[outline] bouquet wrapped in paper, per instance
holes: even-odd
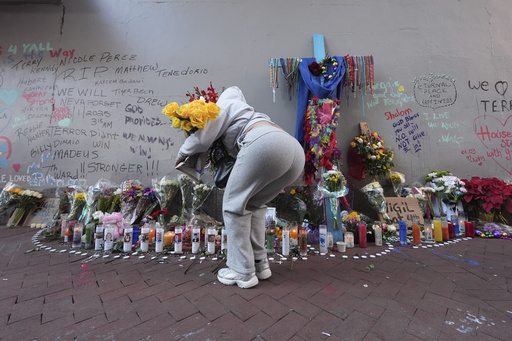
[[[387,211],[386,202],[384,194],[384,190],[378,181],[374,181],[364,186],[361,191],[365,196],[370,205],[382,215],[385,221],[389,221],[389,217],[386,212]]]
[[[14,216],[9,227],[13,227],[18,225],[25,214],[28,210],[38,206],[41,204],[43,196],[42,194],[36,191],[29,190],[25,190],[18,194],[14,194],[13,199],[15,205],[16,205],[17,209],[14,213]]]
[[[127,220],[130,221],[132,217],[138,202],[139,198],[139,193],[143,188],[139,180],[126,180],[121,185],[120,207],[123,220]]]
[[[14,205],[13,198],[13,193],[18,191],[19,190],[21,195],[22,190],[17,187],[14,183],[10,182],[8,182],[4,187],[1,193],[0,194],[0,214],[4,213],[7,209]]]
[[[388,179],[391,183],[393,187],[394,192],[397,197],[402,197],[403,195],[403,191],[405,180],[405,176],[401,173],[394,171],[393,171],[388,175]]]
[[[122,192],[122,189],[118,187],[119,188],[116,188],[112,194],[112,200],[110,206],[107,210],[106,213],[108,213],[113,214],[111,213],[120,211],[120,200]]]
[[[192,206],[194,211],[196,211],[200,209],[212,191],[214,187],[210,187],[206,184],[196,184],[193,188],[193,195]]]
[[[178,178],[179,183],[182,196],[182,205],[180,218],[180,222],[183,223],[187,220],[186,213],[186,207],[190,207],[187,202],[190,193],[193,188],[193,182],[190,177],[184,174],[180,174]]]
[[[133,224],[141,221],[145,217],[151,214],[152,212],[158,204],[155,193],[157,192],[151,187],[147,187],[140,191],[139,190],[137,204],[129,223]]]
[[[322,180],[319,184],[319,191],[323,194],[324,198],[328,198],[341,199],[346,207],[348,208],[348,204],[345,197],[348,193],[348,189],[346,186],[346,180],[342,173],[334,166],[333,169],[329,170],[322,174]],[[334,204],[338,205],[337,199]]]
[[[79,186],[77,187],[70,187],[70,189],[67,193],[70,204],[70,211],[68,216],[68,220],[77,220],[81,215],[85,205],[86,204],[84,190]]]
[[[155,190],[155,194],[159,204],[160,204],[160,209],[163,210],[171,211],[171,205],[173,200],[177,193],[180,189],[180,185],[177,181],[165,176],[159,181],[153,178],[153,187]]]

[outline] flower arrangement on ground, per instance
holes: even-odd
[[[25,190],[20,193],[22,194],[14,193],[12,200],[18,209],[14,212],[14,215],[10,225],[11,228],[18,225],[25,214],[28,210],[39,206],[42,202],[43,195],[36,191],[29,190]]]
[[[14,204],[13,199],[12,201],[13,195],[13,193],[21,194],[22,190],[19,188],[17,188],[15,184],[11,182],[8,182],[4,187],[1,192],[0,195],[0,214],[1,214]]]
[[[340,211],[339,204],[340,197],[347,209],[348,208],[348,204],[345,197],[349,191],[346,187],[346,180],[342,173],[341,173],[335,165],[332,169],[327,171],[322,174],[322,180],[319,184],[319,191],[324,195],[325,201],[325,205],[330,205],[325,209],[329,209],[332,214],[333,218],[333,230],[339,230],[338,217]]]
[[[466,192],[463,197],[468,211],[485,220],[492,221],[496,220],[503,223],[508,224],[507,220],[502,213],[506,211],[512,214],[512,185],[508,184],[501,180],[496,178],[487,178],[473,177],[469,180],[464,180]]]
[[[190,207],[191,206],[187,204],[187,200],[191,191],[193,188],[193,182],[188,176],[184,174],[180,174],[178,178],[178,180],[180,187],[182,198],[182,203],[180,219],[179,218],[180,224],[184,224],[186,221],[186,207]]]
[[[358,227],[361,220],[361,218],[358,212],[354,211],[352,211],[347,215],[343,218],[343,222],[344,226],[347,231],[352,232],[353,232],[355,236],[358,232]]]
[[[372,133],[367,132],[355,137],[351,143],[349,148],[359,156],[364,168],[364,175],[368,176],[375,181],[379,177],[390,173],[394,166],[393,161],[394,154],[391,149],[384,146],[384,142],[380,135],[376,132]]]
[[[466,192],[464,181],[461,180],[448,171],[432,171],[425,178],[426,182],[430,184],[434,191],[436,202],[437,200],[438,212],[438,216],[446,216],[449,210],[452,210],[451,214],[457,214],[457,207],[459,198]]]
[[[403,195],[403,186],[405,182],[405,178],[404,174],[395,171],[391,171],[388,176],[388,179],[391,183],[393,187],[394,192],[397,197],[402,197]]]
[[[80,188],[73,188],[75,189],[71,190],[67,193],[71,204],[70,207],[70,211],[68,216],[68,220],[77,220],[81,215],[84,207],[86,203],[84,191]]]
[[[384,191],[382,187],[378,181],[374,181],[364,186],[361,191],[365,196],[367,200],[374,209],[382,215],[385,221],[387,221],[390,219],[387,213],[386,199],[385,201]]]
[[[158,202],[156,199],[156,191],[151,187],[147,187],[137,192],[138,197],[137,204],[133,212],[133,214],[130,220],[130,224],[139,223],[144,218],[151,214],[151,213],[155,208],[158,204]]]
[[[137,180],[125,180],[121,185],[121,191],[120,202],[121,214],[124,220],[130,221],[137,206],[138,201],[140,198],[139,194],[143,188],[141,182]]]
[[[305,117],[304,128],[305,133],[304,138],[305,159],[306,159],[303,178],[304,182],[311,187],[316,173],[321,166],[328,170],[332,169],[334,163],[338,162],[341,158],[341,153],[337,147],[336,133],[335,133],[340,115],[340,101],[335,101],[328,99],[320,99],[315,95],[309,103]]]
[[[208,185],[203,183],[204,184],[196,184],[193,188],[193,190],[192,207],[194,211],[198,211],[202,206],[212,191],[214,187],[209,187]]]

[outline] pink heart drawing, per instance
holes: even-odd
[[[509,174],[512,175],[512,162],[507,160],[512,160],[512,126],[506,127],[512,115],[508,116],[504,123],[499,118],[488,115],[483,115],[474,119],[473,124],[474,130],[477,136],[484,146],[488,149],[487,153],[487,157],[491,158],[495,163]]]
[[[13,169],[17,172],[19,172],[19,171],[21,167],[22,166],[18,163],[19,164],[14,164],[12,165]]]

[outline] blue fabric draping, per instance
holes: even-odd
[[[320,99],[328,98],[334,100],[341,98],[345,75],[346,68],[345,67],[344,57],[335,56],[338,62],[338,67],[336,71],[333,70],[332,64],[328,64],[328,74],[333,74],[333,76],[322,84],[321,85],[320,80],[323,76],[315,76],[310,72],[308,66],[317,59],[313,58],[302,58],[302,59],[299,65],[299,75],[297,93],[297,111],[295,137],[303,146],[304,144],[304,131],[303,126],[305,113],[308,105],[308,101],[314,96],[316,96]]]

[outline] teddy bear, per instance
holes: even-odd
[[[121,235],[123,235],[123,226],[122,222],[123,218],[121,213],[119,212],[113,212],[112,214],[106,213],[102,220],[103,223],[106,224],[111,223],[109,224],[113,224],[118,228],[114,228],[114,240],[115,240]]]

